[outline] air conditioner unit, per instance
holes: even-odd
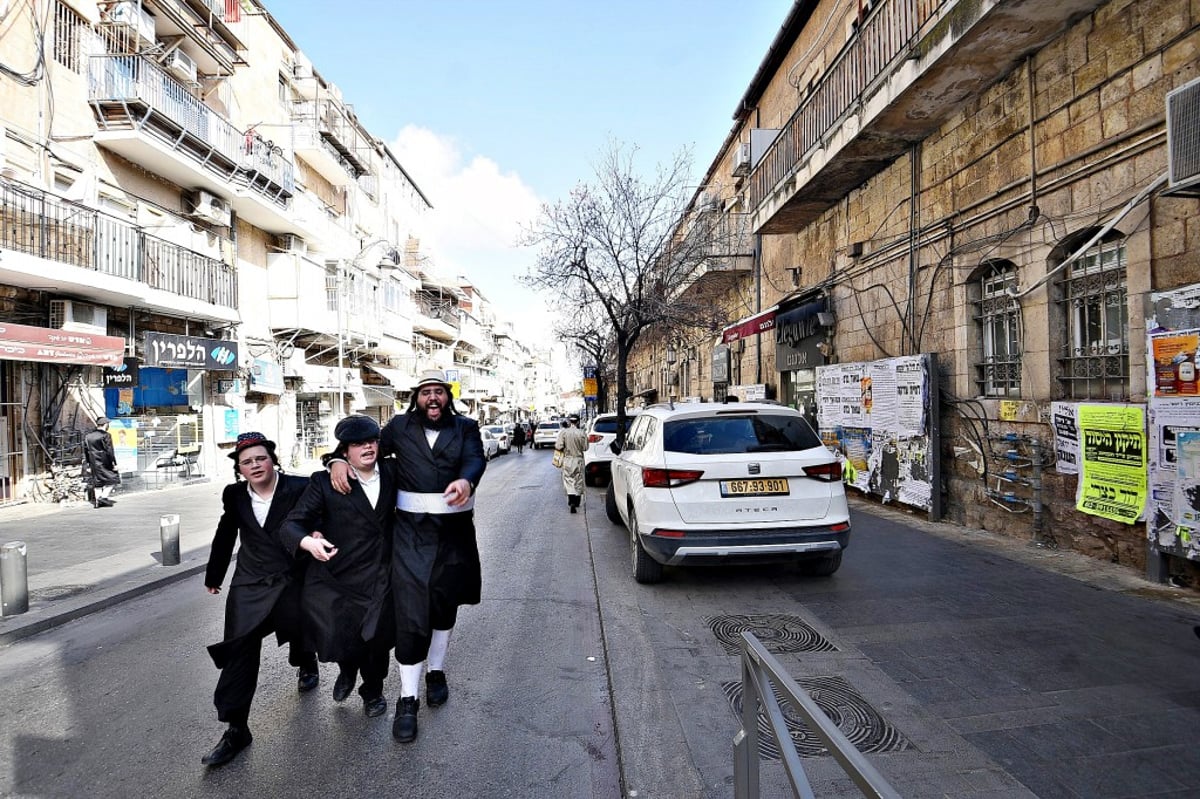
[[[181,80],[193,84],[197,82],[197,64],[188,54],[177,48],[167,56],[164,64],[165,68]]]
[[[220,226],[227,227],[231,226],[231,212],[229,204],[223,199],[203,190],[196,190],[185,194],[185,205],[188,215]]]
[[[107,308],[89,303],[65,299],[52,299],[50,303],[50,327],[64,331],[102,335],[107,335]]]
[[[751,148],[749,143],[740,143],[734,153],[732,175],[736,177],[744,177],[749,174],[751,165]]]
[[[716,191],[706,190],[699,193],[696,202],[696,208],[697,212],[711,212],[721,209],[721,201]]]
[[[1181,194],[1200,195],[1200,79],[1195,79],[1169,92],[1166,96],[1166,112],[1168,155],[1168,191]]]
[[[308,248],[307,243],[302,237],[292,234],[280,235],[281,248],[288,253],[302,256],[307,255]]]
[[[124,29],[141,42],[152,43],[156,41],[154,17],[142,8],[140,2],[126,0],[115,4],[109,9],[106,20],[110,24]]]

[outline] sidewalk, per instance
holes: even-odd
[[[214,532],[221,513],[221,493],[229,480],[224,478],[156,490],[114,495],[115,507],[97,509],[84,502],[68,507],[50,504],[26,504],[0,509],[0,544],[23,540],[27,546],[29,611],[15,616],[0,616],[0,647],[204,571]],[[179,565],[162,566],[160,517],[165,514],[179,514]],[[287,472],[306,475],[319,468],[319,464],[307,464]]]

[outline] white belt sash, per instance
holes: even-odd
[[[398,510],[413,513],[440,514],[453,514],[473,510],[474,504],[474,496],[469,497],[465,504],[451,507],[441,493],[422,493],[397,490],[396,506]]]

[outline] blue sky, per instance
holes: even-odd
[[[523,331],[541,323],[540,303],[513,279],[533,263],[533,253],[513,247],[521,225],[529,225],[541,204],[563,198],[574,184],[592,179],[592,165],[609,137],[639,147],[638,167],[648,172],[687,145],[693,148],[693,172],[702,175],[732,126],[732,113],[792,5],[788,0],[508,0],[386,0],[331,3],[327,0],[267,0],[267,7],[326,80],[336,83],[371,132],[389,143],[435,206],[426,242],[444,271],[468,275]]]

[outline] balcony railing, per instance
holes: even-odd
[[[34,187],[14,182],[0,181],[0,247],[134,281],[177,295],[229,308],[237,306],[236,269],[220,261],[148,234],[139,228],[97,211],[70,204]]]
[[[370,160],[371,144],[350,118],[342,105],[328,99],[297,102],[294,106],[294,119],[314,125],[322,136],[349,167],[352,174],[357,177],[370,171]]]
[[[275,147],[252,131],[243,132],[192,94],[189,89],[151,61],[137,56],[113,55],[91,57],[89,69],[89,96],[101,130],[132,129],[154,136],[171,148],[187,155],[201,166],[216,172],[225,180],[256,189],[280,204],[294,193],[293,165],[280,148]]]
[[[813,90],[800,104],[749,177],[749,200],[751,210],[757,209],[781,181],[791,175],[812,149],[820,144],[841,122],[847,111],[859,105],[875,84],[893,70],[894,63],[905,56],[927,27],[936,22],[943,7],[951,5],[955,0],[883,0],[863,23],[856,35],[824,72]]]

